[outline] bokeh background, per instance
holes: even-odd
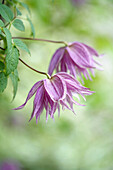
[[[18,106],[24,102],[28,92],[35,82],[39,81],[45,77],[30,70],[21,63],[19,63],[18,69],[20,78],[17,95],[14,101],[12,103],[12,90],[13,92],[11,81],[9,80],[7,88],[3,94],[0,94],[0,168],[3,170],[113,170],[113,87],[113,26],[113,0],[31,0],[27,0],[22,2],[24,2],[28,4],[31,11],[31,18],[36,31],[36,37],[54,40],[64,40],[68,42],[77,41],[83,42],[95,48],[100,54],[105,54],[97,60],[103,65],[103,71],[95,70],[96,76],[91,83],[91,81],[85,81],[85,86],[89,87],[97,93],[87,97],[87,102],[82,101],[80,102],[87,105],[85,107],[75,106],[76,116],[71,112],[67,110],[61,112],[59,119],[56,111],[54,122],[50,117],[46,124],[45,111],[42,114],[40,122],[36,124],[35,118],[30,122],[28,122],[32,111],[33,99],[31,99],[23,110],[17,111],[11,109]],[[42,42],[31,42],[26,41],[27,44],[31,52],[31,57],[22,51],[21,54],[21,58],[27,63],[37,69],[46,72],[51,58],[55,50],[62,45]],[[30,27],[26,20],[22,20],[25,21],[26,33],[19,32],[12,28],[12,34],[15,36],[23,36],[30,37]],[[28,15],[27,11],[20,6],[24,19]]]

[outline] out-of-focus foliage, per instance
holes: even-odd
[[[88,97],[85,107],[75,107],[76,115],[66,110],[61,114],[59,119],[56,112],[55,121],[54,123],[50,118],[47,124],[45,122],[45,113],[44,111],[40,122],[36,126],[35,119],[28,123],[32,109],[32,101],[29,102],[24,110],[16,111],[10,110],[13,108],[23,103],[29,90],[34,83],[46,77],[37,74],[26,68],[19,62],[20,79],[19,88],[15,101],[11,104],[11,81],[8,82],[8,87],[3,95],[0,96],[0,159],[1,165],[5,162],[13,162],[19,166],[23,170],[68,170],[66,169],[75,170],[112,170],[113,168],[113,110],[112,87],[113,81],[112,77],[113,71],[113,0],[85,0],[84,3],[76,5],[70,0],[49,0],[43,1],[41,0],[23,1],[29,5],[31,12],[31,19],[35,27],[36,33],[36,37],[41,38],[46,38],[55,40],[78,41],[88,44],[96,49],[103,56],[99,60],[103,67],[104,71],[96,71],[96,76],[92,82],[85,80],[85,85],[95,91],[96,93]],[[56,49],[61,46],[54,44],[49,44],[41,42],[29,42],[28,45],[31,53],[31,57],[25,52],[21,52],[21,57],[29,64],[35,68],[42,71],[46,71],[52,55]],[[29,36],[30,30],[30,25],[26,22],[25,28],[27,33],[23,33],[23,36]],[[27,14],[26,9],[21,7],[18,9],[23,12],[26,17]],[[13,33],[17,36],[21,35],[14,28]]]

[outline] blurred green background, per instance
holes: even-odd
[[[103,57],[98,59],[103,66],[103,71],[96,71],[96,76],[91,83],[91,81],[85,81],[85,86],[89,87],[97,93],[87,97],[87,102],[82,101],[80,102],[86,104],[86,107],[75,106],[76,116],[71,112],[67,110],[61,112],[59,119],[56,111],[54,122],[50,117],[46,124],[45,111],[42,114],[40,122],[36,125],[35,117],[29,124],[28,120],[32,111],[33,99],[31,99],[23,110],[17,111],[13,111],[12,108],[19,106],[24,102],[28,92],[35,82],[36,82],[46,77],[37,74],[30,70],[20,63],[18,67],[20,81],[16,98],[12,103],[12,86],[10,80],[9,80],[7,88],[3,94],[0,94],[0,164],[1,166],[6,162],[17,164],[21,170],[113,170],[113,94],[112,90],[113,78],[112,79],[113,71],[113,0],[31,0],[27,0],[22,2],[24,2],[28,4],[31,11],[31,18],[35,27],[37,38],[42,38],[54,40],[64,40],[70,42],[77,41],[83,42],[95,48],[100,54],[104,54]],[[55,50],[62,45],[42,42],[26,42],[31,52],[31,57],[27,54],[21,51],[21,58],[36,69],[46,72],[51,58]],[[29,37],[30,33],[30,28],[27,22],[25,20],[26,33],[17,32],[14,28],[11,33],[15,36],[24,36]],[[28,14],[26,10],[20,7],[19,9],[24,13],[23,17],[25,18]]]

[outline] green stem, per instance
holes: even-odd
[[[27,40],[40,41],[54,43],[58,43],[65,44],[65,46],[68,46],[67,42],[63,41],[57,41],[44,39],[34,38],[20,37],[12,37],[12,39],[20,39]]]
[[[6,28],[9,24],[10,26],[10,28],[12,23],[16,18],[16,17],[15,15],[11,22],[7,23],[5,26]]]
[[[21,59],[19,58],[20,61],[26,66],[32,70],[40,74],[46,75],[49,80],[51,78],[50,75],[44,72],[39,71],[33,68],[27,64]]]
[[[14,6],[14,17],[12,21],[11,22],[11,23],[17,18],[16,13],[16,6]]]

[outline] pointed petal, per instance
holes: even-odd
[[[83,43],[80,44],[82,44],[89,50],[90,54],[95,56],[99,57],[99,55],[97,51],[93,48]]]
[[[59,69],[63,72],[67,72],[67,68],[65,60],[65,57],[63,57],[61,61],[61,69]]]
[[[76,84],[80,85],[80,84],[76,79],[76,78],[69,74],[65,72],[59,72],[58,74],[57,72],[57,77],[58,75],[61,76],[64,80],[65,81],[70,80],[76,82]]]
[[[52,118],[53,118],[53,114],[54,114],[57,108],[58,104],[58,102],[53,102],[53,100],[51,100],[51,99],[47,92],[45,94],[45,101],[44,102],[46,110],[47,110],[48,104],[50,108],[49,111],[49,113],[51,117]]]
[[[14,110],[18,110],[23,108],[26,104],[29,99],[35,94],[39,86],[40,87],[42,85],[42,81],[40,81],[34,84],[34,85],[29,92],[26,100],[25,103],[20,106],[16,108],[14,108]]]
[[[85,71],[85,73],[88,77],[91,82],[92,80],[92,79],[88,71],[86,69],[83,73],[83,75]]]
[[[81,43],[79,42],[77,42],[73,44],[72,49],[78,51],[78,54],[79,52],[82,58],[82,59],[86,59],[84,61],[88,62],[89,64],[91,57],[91,55],[89,51],[86,46],[85,46]]]
[[[49,109],[50,111],[49,105],[47,106],[46,115],[46,123],[48,121]]]
[[[75,63],[77,65],[80,67],[85,68],[85,67],[92,68],[94,67],[92,66],[90,61],[91,60],[90,57],[88,50],[87,53],[83,53],[82,50],[83,49],[79,49],[76,47],[77,48],[72,47],[74,48],[70,47],[67,47],[67,52],[68,50],[69,55],[71,58]]]
[[[52,119],[53,115],[55,112],[58,106],[58,103],[56,101],[55,104],[54,102],[52,106],[51,104],[51,108],[50,113]]]
[[[54,102],[60,100],[65,97],[66,93],[65,90],[66,92],[66,87],[65,83],[59,76],[55,75],[51,78],[53,79],[47,79],[44,81],[44,85],[45,89],[50,97]]]
[[[68,54],[66,55],[65,56],[65,62],[69,71],[70,71],[70,74],[74,76],[75,77],[76,77],[76,73],[75,66],[76,65],[73,61],[69,56]],[[62,71],[63,71],[63,70],[62,69]],[[66,71],[65,70],[65,72],[66,72]]]
[[[43,106],[44,95],[44,91],[45,91],[43,86],[44,85],[40,86],[37,90],[34,101],[33,110],[30,120],[36,115],[41,106],[42,104]]]
[[[60,103],[62,106],[70,110],[72,110],[66,103],[64,100],[61,100]]]
[[[83,105],[75,101],[71,96],[71,95],[68,94],[68,96],[70,100],[70,102],[74,103],[75,105],[82,106],[86,106],[84,105]]]
[[[89,69],[93,76],[94,78],[95,76],[95,74],[94,69]]]
[[[38,119],[40,119],[40,116],[44,108],[44,104],[42,104],[36,114],[36,123],[38,123]]]
[[[58,108],[57,106],[58,110],[58,118],[60,115],[60,106],[58,102]]]
[[[51,76],[54,70],[55,69],[62,58],[65,50],[64,46],[63,48],[59,48],[58,51],[57,49],[53,56],[50,62],[48,70],[48,74]]]
[[[64,80],[66,84],[67,89],[69,85],[71,88],[73,86],[77,89],[82,88],[82,85],[75,79],[76,78],[71,75],[67,73],[63,72],[60,72],[56,74],[59,75],[62,77],[63,77]]]

